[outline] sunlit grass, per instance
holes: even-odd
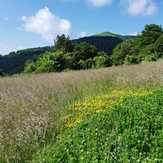
[[[128,94],[127,92],[123,92],[123,101],[108,108],[104,104],[99,111],[97,107],[94,108],[95,112],[92,112],[84,118],[78,122],[81,117],[76,117],[75,125],[69,126],[69,129],[64,132],[64,134],[59,135],[57,139],[56,144],[50,144],[42,150],[38,151],[38,153],[33,156],[33,162],[37,163],[42,162],[63,162],[67,163],[70,162],[74,163],[77,162],[82,163],[86,162],[90,163],[95,162],[113,163],[130,162],[156,162],[161,163],[163,157],[162,148],[163,129],[162,125],[163,121],[162,117],[163,111],[163,89],[156,89],[152,91],[139,91],[132,94]],[[98,101],[93,101],[95,102],[94,106],[99,106]],[[114,100],[117,101],[116,97]],[[77,114],[73,114],[74,116]]]
[[[83,122],[84,118],[88,116],[86,115],[90,115],[96,113],[104,112],[107,110],[105,109],[110,109],[115,106],[121,106],[123,101],[123,98],[127,96],[132,96],[134,99],[134,97],[147,96],[151,94],[152,94],[153,91],[151,90],[134,90],[136,91],[130,90],[113,90],[109,89],[107,94],[100,95],[93,97],[95,98],[89,98],[85,100],[87,101],[81,102],[76,102],[70,105],[67,110],[67,114],[63,116],[62,115],[64,125],[62,126],[69,129],[70,128],[77,125],[82,122]]]
[[[70,129],[76,127],[84,122],[85,118],[89,117],[90,115],[103,114],[105,109],[111,110],[115,106],[121,106],[124,95],[133,96],[147,96],[154,90],[157,88],[163,88],[163,60],[157,61],[159,62],[146,63],[138,65],[115,67],[93,70],[77,71],[58,73],[54,73],[35,75],[19,75],[11,77],[0,78],[0,162],[29,162],[35,153],[43,149],[49,144],[55,144],[58,135],[63,134],[66,129]]]

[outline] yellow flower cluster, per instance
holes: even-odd
[[[68,110],[68,114],[62,117],[63,118],[64,126],[64,127],[69,128],[75,126],[83,121],[85,117],[91,114],[103,112],[105,112],[107,108],[108,109],[112,108],[114,106],[118,106],[122,105],[123,100],[124,96],[131,96],[135,97],[146,96],[153,93],[151,92],[153,91],[144,90],[140,90],[134,91],[128,90],[130,91],[123,90],[117,91],[119,90],[112,90],[111,92],[107,94],[99,95],[92,99],[90,98],[83,102],[76,102],[69,106],[67,112]]]

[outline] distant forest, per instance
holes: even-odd
[[[67,38],[64,34],[60,36],[58,35],[54,42],[54,46],[41,47],[22,50],[16,52],[12,52],[4,56],[0,55],[0,75],[4,77],[4,74],[10,75],[24,73],[34,73],[55,72],[59,72],[64,71],[86,69],[97,68],[122,65],[125,64],[127,65],[140,63],[141,62],[152,61],[156,61],[161,58],[163,58],[163,28],[156,24],[147,24],[141,32],[140,34],[135,37],[133,36],[127,36],[117,35],[109,32],[105,32],[97,35],[71,40],[69,36]]]
[[[0,69],[5,73],[9,75],[18,74],[19,74],[24,71],[25,64],[27,60],[29,60],[34,61],[34,62],[46,52],[51,52],[55,49],[54,48],[53,46],[47,46],[45,47],[32,48],[28,49],[20,50],[16,52],[12,52],[7,55],[4,56],[0,55]],[[98,51],[102,51],[106,52],[109,56],[113,53],[112,52],[116,45],[123,41],[123,39],[117,37],[105,36],[91,36],[89,37],[85,37],[78,39],[73,40],[74,42],[78,44],[81,42],[85,42],[95,46],[96,47]]]
[[[7,55],[4,56],[0,55],[0,69],[6,74],[10,75],[17,74],[21,73],[24,69],[25,64],[27,60],[30,60],[35,61],[43,54],[47,51],[51,51],[52,48],[47,46],[47,47],[30,48],[29,49],[21,50],[20,50],[16,52],[11,52]]]

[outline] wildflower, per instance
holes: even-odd
[[[96,113],[99,113],[103,111],[104,110],[96,110]]]
[[[127,90],[119,90],[121,91],[116,90],[112,90],[112,91],[106,94],[96,96],[94,99],[90,99],[90,98],[83,102],[76,102],[68,107],[68,112],[71,111],[71,114],[68,114],[64,116],[63,117],[64,122],[66,127],[69,128],[70,128],[79,124],[83,121],[85,117],[94,113],[98,113],[103,112],[115,106],[122,106],[123,104],[123,100],[124,96],[133,96],[135,97],[146,96],[150,94],[154,91],[150,90],[151,91],[143,90],[139,90],[135,92],[131,90],[125,91]]]

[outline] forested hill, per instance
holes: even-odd
[[[97,49],[98,51],[102,51],[106,52],[109,56],[113,53],[112,52],[116,45],[128,39],[133,39],[137,36],[126,36],[110,33],[112,32],[105,32],[91,36],[87,37],[80,38],[73,41],[77,42],[75,43],[86,42],[92,45],[94,45]]]
[[[103,32],[98,34],[92,35],[95,36],[103,36],[107,37],[108,36],[115,37],[119,38],[123,40],[130,39],[130,38],[133,39],[137,36],[129,35],[122,35],[116,34],[109,32]]]
[[[24,69],[26,61],[29,60],[34,61],[34,62],[43,54],[48,51],[52,51],[53,46],[47,46],[45,47],[32,48],[28,49],[20,50],[16,52],[11,52],[7,55],[3,56],[0,55],[0,69],[5,73],[9,75],[17,74],[21,73]],[[99,34],[87,37],[85,37],[73,40],[74,41],[77,43],[84,42],[88,43],[95,46],[96,47],[98,51],[102,51],[106,52],[109,56],[113,53],[112,52],[116,45],[125,40],[132,37],[128,36],[117,35],[109,32],[104,32]]]
[[[47,51],[49,51],[53,48],[49,46],[47,46],[45,47],[30,48],[28,49],[20,50],[16,52],[11,52],[7,55],[3,56],[0,55],[0,69],[5,73],[9,75],[17,74],[21,73],[24,69],[25,64],[27,60],[31,60],[36,61],[38,57],[39,57]]]

